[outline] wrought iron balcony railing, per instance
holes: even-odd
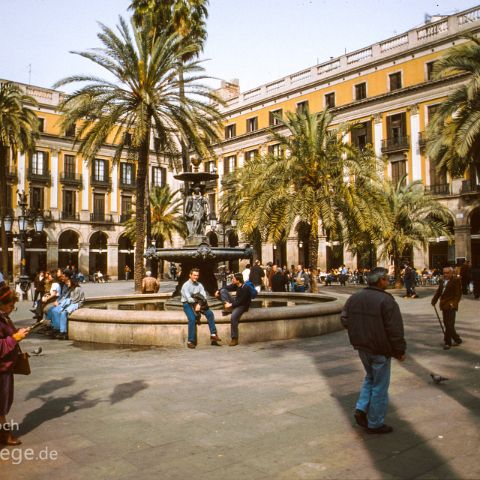
[[[82,174],[78,174],[74,172],[62,172],[60,178],[60,182],[65,185],[69,185],[77,187],[81,188],[82,184]]]
[[[425,191],[433,195],[449,195],[450,193],[450,185],[448,184],[435,184],[433,185],[427,186],[425,187]]]
[[[45,170],[37,170],[29,169],[27,174],[27,178],[29,182],[38,183],[50,184],[51,180],[51,174],[49,171]]]
[[[113,223],[113,218],[111,214],[100,213],[98,212],[94,212],[90,214],[90,216],[91,222],[102,223]]]
[[[409,136],[403,136],[401,137],[396,137],[384,139],[382,141],[382,148],[381,146],[382,153],[391,153],[401,151],[409,150],[410,146],[410,140]]]

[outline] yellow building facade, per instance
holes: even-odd
[[[416,267],[435,267],[464,258],[470,259],[480,267],[480,203],[478,194],[480,179],[473,169],[463,180],[439,175],[425,153],[425,130],[435,109],[451,91],[465,81],[465,77],[456,76],[436,81],[432,75],[434,62],[449,48],[464,41],[461,36],[468,32],[477,34],[480,29],[480,6],[453,15],[432,18],[428,23],[391,38],[327,61],[248,91],[241,93],[237,83],[224,83],[219,91],[227,101],[224,140],[217,148],[218,163],[217,167],[220,175],[241,166],[248,156],[275,150],[268,133],[275,127],[275,116],[284,112],[307,108],[311,112],[317,112],[329,107],[335,116],[334,123],[351,122],[363,124],[362,128],[354,130],[347,140],[361,146],[368,143],[373,146],[377,156],[386,158],[386,175],[396,181],[406,173],[409,182],[419,180],[448,207],[452,215],[452,230],[455,240],[454,245],[449,245],[445,238],[432,239],[428,251],[412,251],[412,259]],[[306,261],[305,243],[291,231],[288,240],[280,245],[262,244],[260,256],[263,262],[271,261],[288,266]],[[353,258],[347,251],[323,238],[319,248],[319,267],[323,270],[345,263],[349,267],[367,266],[365,259]]]

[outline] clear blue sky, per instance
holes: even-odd
[[[351,51],[400,33],[423,23],[425,14],[450,14],[480,4],[470,0],[210,0],[208,27],[208,39],[203,57],[209,59],[204,65],[209,75],[225,79],[239,78],[242,92],[246,90],[344,53],[345,49]],[[119,15],[128,16],[127,10],[130,0],[0,0],[0,78],[25,82],[50,88],[54,82],[66,76],[81,73],[102,74],[89,61],[68,52],[72,50],[84,50],[99,46],[97,21],[113,27],[116,23]]]

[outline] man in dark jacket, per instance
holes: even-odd
[[[215,296],[220,298],[224,303],[224,306],[227,312],[231,309],[231,341],[229,346],[234,346],[238,345],[238,325],[241,315],[248,310],[251,304],[252,297],[251,296],[250,287],[244,283],[243,277],[242,273],[235,273],[231,284],[221,288],[220,291],[215,292]],[[229,292],[236,292],[236,296],[232,297]]]
[[[276,265],[273,266],[274,273],[271,280],[271,291],[274,292],[285,292],[286,290],[286,286],[288,282],[286,275],[283,272],[281,268]]]
[[[377,434],[390,433],[394,429],[384,423],[388,402],[388,390],[390,378],[391,362],[391,356],[402,362],[405,358],[406,343],[404,339],[403,321],[398,305],[391,294],[386,292],[389,282],[387,269],[378,266],[370,271],[367,277],[368,287],[353,295],[347,300],[341,315],[342,324],[347,328],[350,342],[358,352],[366,373],[356,406],[355,417],[356,422],[367,429],[368,433]]]
[[[456,312],[458,309],[458,305],[462,297],[462,286],[460,278],[454,275],[454,271],[452,267],[445,267],[443,270],[443,279],[440,280],[438,288],[432,299],[431,303],[434,307],[437,302],[440,298],[440,308],[442,312],[445,327],[444,338],[444,350],[449,350],[452,346],[459,346],[463,341],[456,332],[455,327]],[[454,341],[452,345],[452,340]]]
[[[262,284],[263,284],[263,280],[261,280],[265,277],[265,273],[264,271],[260,265],[260,261],[256,259],[254,266],[250,269],[249,279],[253,284],[257,290],[258,293],[260,293]]]

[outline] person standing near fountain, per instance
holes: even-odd
[[[220,298],[224,304],[227,313],[229,309],[233,309],[231,315],[231,341],[229,346],[234,346],[238,345],[238,339],[239,335],[238,328],[238,324],[242,314],[248,310],[251,304],[252,298],[250,288],[244,281],[242,273],[235,273],[232,283],[222,288],[214,294],[215,296]],[[229,292],[236,292],[236,296],[232,297]]]
[[[207,295],[203,285],[198,280],[200,272],[198,268],[190,269],[189,278],[183,285],[181,289],[181,300],[183,305],[183,309],[188,319],[188,340],[187,344],[188,348],[194,349],[197,343],[196,332],[196,320],[195,312],[200,311],[201,305],[197,304],[194,295],[201,295],[206,299]],[[204,313],[208,323],[210,331],[210,336],[211,344],[217,346],[221,339],[217,336],[217,332],[215,322],[214,315],[211,309],[207,309]]]

